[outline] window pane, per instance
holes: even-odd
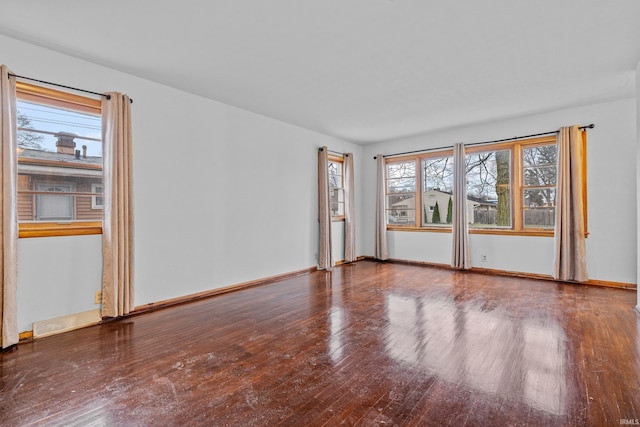
[[[416,205],[415,201],[416,193],[416,161],[409,161],[411,162],[387,163],[387,194],[386,198],[387,216],[387,224],[394,225],[416,225]]]
[[[548,188],[544,189],[525,189],[523,193],[524,211],[524,227],[549,228],[555,227],[555,204],[556,192],[555,188]]]
[[[556,145],[546,145],[527,148],[523,148],[524,186],[555,186],[557,174],[557,150]]]
[[[410,192],[415,192],[416,186],[416,173],[415,162],[404,162],[400,163],[387,164],[387,193]]]
[[[422,213],[422,226],[433,226],[450,227],[452,222],[453,212],[452,192],[453,188],[453,158],[449,156],[445,157],[433,157],[422,159],[422,202],[423,206]]]
[[[467,204],[469,224],[473,227],[511,227],[511,150],[501,150],[499,151],[490,151],[470,154],[466,156]]]
[[[398,225],[415,225],[415,199],[413,196],[402,198],[404,196],[392,195],[387,197],[387,223],[391,225],[395,224]]]
[[[335,188],[330,190],[330,198],[331,216],[340,216],[344,215],[344,192],[342,188]]]
[[[329,186],[331,189],[336,188],[343,188],[342,169],[343,164],[339,162],[329,161],[328,164],[328,170]]]
[[[97,115],[17,100],[18,148],[18,218],[20,222],[45,221],[100,221],[102,217],[102,196],[91,196],[92,193],[102,193],[102,164],[101,117]]]

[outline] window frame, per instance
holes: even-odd
[[[328,158],[327,168],[329,168],[330,163],[339,163],[341,166],[342,172],[340,176],[341,178],[341,184],[338,188],[342,190],[343,200],[343,215],[331,215],[331,221],[336,222],[345,221],[344,206],[344,157],[340,156],[329,153]],[[331,193],[329,196],[330,200],[331,205]]]
[[[75,201],[73,195],[70,193],[75,193],[75,187],[74,183],[65,181],[52,184],[45,181],[35,181],[35,199],[37,200],[35,204],[35,217],[38,222],[52,222],[63,223],[72,221],[75,214]],[[65,204],[67,204],[70,218],[60,218],[41,221],[40,219],[43,215],[43,211],[46,211],[44,200],[49,200],[50,196],[57,197],[65,197]],[[50,192],[50,189],[46,189],[44,187],[51,187],[69,188],[62,191],[54,191],[52,195],[42,194],[44,192]],[[69,193],[70,195],[64,196],[65,193]]]
[[[488,228],[475,228],[469,227],[469,234],[516,235],[554,237],[555,227],[551,228],[524,226],[523,194],[525,189],[524,180],[524,165],[523,156],[524,148],[554,144],[558,145],[556,134],[540,137],[514,140],[497,143],[466,147],[465,155],[479,152],[496,151],[508,149],[511,155],[510,175],[511,207],[511,227]],[[385,210],[388,209],[387,202],[388,179],[386,175],[388,164],[414,161],[416,166],[416,190],[414,194],[416,205],[422,207],[422,170],[421,163],[424,158],[453,156],[453,150],[441,150],[413,155],[385,158]],[[423,224],[422,211],[419,216],[416,211],[416,225],[386,224],[386,229],[390,231],[435,232],[451,233],[453,228],[444,226],[432,227]],[[587,171],[587,132],[582,130],[582,141],[584,150],[583,181],[583,186],[585,225],[585,238],[588,234]]]
[[[69,109],[80,112],[93,114],[101,116],[102,107],[100,99],[89,98],[84,96],[18,81],[16,85],[16,96],[18,100],[41,104],[53,107]],[[103,221],[44,221],[24,223],[18,222],[18,237],[22,238],[102,234]],[[18,160],[18,163],[39,163],[30,159]],[[86,169],[96,169],[103,170],[103,166],[89,165]],[[55,162],[56,166],[64,162]],[[92,196],[92,206],[94,196]]]
[[[97,184],[99,183],[91,183],[91,192],[96,194],[95,196],[91,196],[91,209],[100,210],[104,209],[104,183]],[[100,192],[95,190],[100,186]],[[103,203],[98,203],[99,198]]]
[[[385,205],[385,220],[387,224],[387,229],[412,230],[421,229],[420,225],[422,221],[422,211],[418,216],[417,206],[421,207],[422,201],[420,196],[421,191],[417,191],[421,186],[419,170],[419,158],[416,156],[401,156],[385,159],[385,191],[384,195]],[[388,224],[389,212],[391,209],[388,205],[389,195],[394,193],[388,192],[389,188],[388,165],[393,164],[410,163],[413,162],[415,171],[413,188],[415,188],[413,192],[407,191],[409,192],[395,193],[396,194],[413,194],[414,202],[414,224]],[[399,178],[391,178],[395,180]]]

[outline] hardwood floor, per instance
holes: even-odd
[[[633,291],[447,271],[442,269],[363,261],[335,268],[333,272],[319,272],[22,344],[15,351],[0,355],[0,425],[164,426],[177,425],[240,426],[430,425],[475,426],[535,425],[546,426],[599,426],[629,424],[640,420],[640,320],[634,309],[637,294]]]

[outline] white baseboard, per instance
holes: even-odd
[[[97,324],[101,321],[100,310],[96,309],[83,312],[64,316],[52,319],[36,322],[33,323],[33,337],[36,338],[52,335]]]

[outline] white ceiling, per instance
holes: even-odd
[[[441,129],[635,95],[634,70],[640,58],[640,1],[636,0],[440,0],[190,0],[149,2],[125,0],[95,2],[76,0],[1,1],[0,33],[235,106],[356,143],[369,143]]]

